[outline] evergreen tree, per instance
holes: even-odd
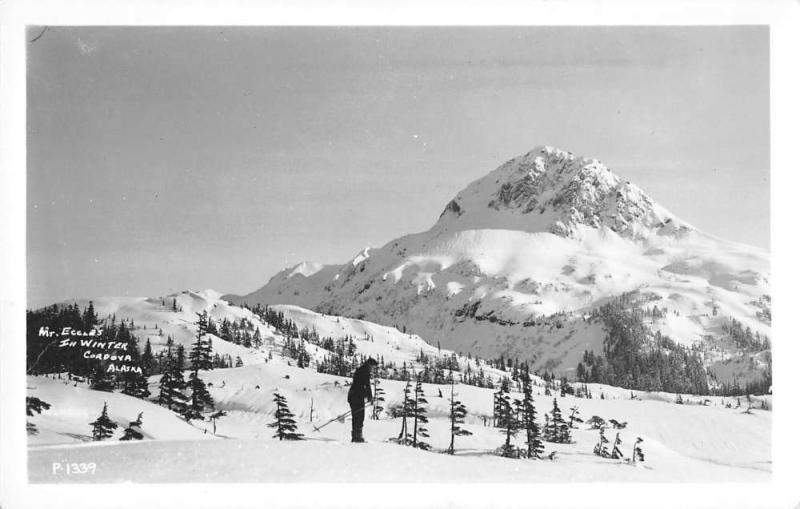
[[[575,428],[574,424],[575,422],[580,423],[584,422],[583,421],[583,420],[576,416],[580,413],[577,406],[574,406],[570,408],[569,424],[569,428],[573,429]]]
[[[571,440],[571,434],[569,425],[563,420],[560,409],[558,406],[556,397],[553,400],[553,407],[550,418],[550,429],[546,431],[546,439],[551,442],[562,443],[569,443]]]
[[[43,411],[51,408],[50,404],[36,397],[26,396],[26,415],[32,418],[35,414],[39,414]],[[35,424],[30,421],[26,421],[26,428],[28,435],[34,435],[38,434],[38,430]]]
[[[149,385],[143,366],[142,358],[139,353],[138,345],[138,341],[130,332],[129,328],[125,326],[124,320],[120,325],[117,334],[117,341],[126,343],[134,365],[138,365],[141,370],[132,370],[127,372],[119,373],[118,380],[122,385],[122,393],[131,396],[144,399],[150,396]],[[145,347],[149,347],[149,339]],[[152,351],[150,354],[152,364]]]
[[[407,381],[404,391],[403,401],[395,415],[401,418],[401,429],[399,435],[394,441],[402,445],[410,445],[408,419],[412,414],[413,401],[411,398],[412,387],[410,381]]]
[[[279,438],[279,440],[302,440],[304,435],[297,433],[296,428],[295,416],[290,410],[286,401],[285,397],[275,391],[273,400],[277,407],[275,413],[275,421],[267,425],[270,427],[276,428],[276,432],[273,438]]]
[[[427,409],[425,405],[428,403],[423,390],[421,380],[417,379],[414,392],[413,409],[414,425],[412,442],[411,446],[425,450],[430,449],[430,445],[421,439],[429,437],[428,431],[425,425],[428,421],[427,416]]]
[[[544,446],[541,437],[541,431],[539,426],[536,421],[536,411],[532,396],[532,385],[529,373],[526,367],[522,374],[523,388],[522,413],[522,426],[526,432],[527,457],[531,459],[540,459],[543,452]]]
[[[380,387],[380,383],[379,379],[375,376],[373,383],[373,405],[371,418],[374,420],[379,420],[380,414],[384,409],[383,404],[385,401],[385,391]]]
[[[186,420],[198,419],[202,418],[202,414],[207,408],[214,409],[214,401],[206,386],[205,382],[199,377],[199,371],[212,369],[211,341],[207,338],[208,320],[207,311],[198,314],[198,329],[195,342],[189,356],[190,367],[191,371],[188,383],[190,394],[189,404],[183,414]]]
[[[124,319],[118,327],[114,336],[114,340],[120,343],[124,343],[128,354],[131,358],[131,362],[134,366],[139,368],[128,371],[118,372],[116,375],[116,387],[122,387],[121,392],[127,395],[143,399],[147,398],[150,394],[147,379],[142,368],[141,358],[138,346],[138,341],[131,331],[134,326],[132,320],[129,326]]]
[[[183,415],[186,420],[201,419],[203,413],[207,408],[214,411],[214,401],[206,386],[205,382],[197,376],[197,372],[193,371],[189,376],[188,387],[190,391],[189,403],[186,407]]]
[[[643,443],[643,439],[638,436],[634,446],[633,456],[632,460],[634,464],[638,461],[640,462],[644,462],[644,455],[641,448],[639,444]]]
[[[621,443],[622,443],[618,432],[617,431],[613,446],[611,456],[612,459],[624,459],[623,455],[620,449]]]
[[[516,417],[516,413],[512,405],[511,398],[508,391],[507,378],[501,384],[501,390],[497,393],[497,427],[501,427],[506,439],[500,450],[500,455],[505,457],[514,458],[519,458],[519,452],[516,446],[511,443],[511,439],[517,434],[519,427],[519,422]]]
[[[130,371],[132,372],[125,373],[123,379],[123,386],[122,393],[131,396],[142,399],[145,399],[150,396],[149,385],[148,381],[144,374],[137,371]]]
[[[156,402],[170,410],[182,414],[184,413],[187,405],[187,399],[183,392],[185,388],[185,383],[182,370],[179,365],[180,359],[172,351],[173,342],[170,336],[167,341],[166,368],[159,382],[159,393]],[[181,353],[183,349],[179,349],[175,352]]]
[[[586,423],[590,425],[591,429],[600,429],[606,426],[606,421],[602,418],[596,415],[593,415]]]
[[[451,375],[450,380],[451,387],[450,404],[450,413],[449,415],[450,421],[451,441],[447,453],[453,456],[454,452],[454,444],[455,436],[467,436],[473,434],[460,426],[464,423],[467,412],[465,405],[460,401],[455,399],[456,394],[454,392],[454,381]]]
[[[605,436],[605,428],[601,427],[599,430],[599,442],[595,446],[594,450],[594,454],[605,458],[609,457],[609,453],[607,448],[608,440]]]
[[[197,325],[197,332],[195,337],[195,341],[190,352],[189,357],[190,369],[195,371],[202,370],[208,370],[213,369],[212,360],[212,345],[210,337],[208,335],[208,314],[206,310],[201,313],[197,313],[198,318]]]
[[[101,362],[97,362],[92,371],[90,378],[90,388],[93,390],[108,392],[113,392],[114,386],[114,380],[103,367]]]
[[[142,423],[142,419],[143,411],[138,414],[137,420],[130,422],[128,427],[124,431],[124,436],[120,439],[125,441],[130,440],[143,440],[143,434],[141,429]]]
[[[561,442],[561,433],[560,426],[563,421],[561,418],[560,410],[558,407],[556,397],[553,400],[553,408],[550,413],[546,415],[546,423],[544,431],[544,439],[549,442]]]
[[[228,414],[224,411],[220,410],[211,414],[208,419],[212,422],[213,429],[212,434],[216,434],[216,420],[227,415]]]
[[[149,338],[147,338],[143,352],[141,358],[141,365],[144,377],[146,378],[154,374],[155,370],[155,361],[151,345]]]
[[[84,330],[89,330],[95,327],[98,323],[98,318],[92,301],[89,301],[88,307],[85,310],[82,317],[83,322]]]
[[[494,393],[493,410],[493,427],[502,427],[499,421],[500,415],[502,412],[502,407],[505,401],[510,401],[508,378],[502,378],[498,391]],[[481,382],[479,386],[483,385]]]
[[[175,353],[174,370],[181,372],[181,378],[183,372],[186,367],[186,362],[185,349],[182,344],[178,344],[175,349]]]
[[[111,437],[114,429],[115,429],[119,426],[109,418],[107,414],[107,405],[105,402],[101,415],[94,421],[90,424],[92,427],[92,437],[93,441],[102,441],[103,439]]]

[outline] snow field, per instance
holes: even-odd
[[[493,456],[493,451],[503,443],[504,435],[499,429],[484,426],[484,417],[491,420],[492,390],[457,384],[456,393],[470,411],[465,426],[474,435],[456,438],[456,458],[437,453],[449,445],[448,403],[449,387],[423,384],[428,404],[430,442],[435,452],[416,450],[386,442],[400,431],[400,420],[383,415],[379,421],[367,419],[364,432],[369,444],[349,444],[350,421],[331,423],[317,432],[313,428],[347,411],[345,379],[288,366],[279,360],[268,363],[201,373],[217,404],[229,414],[217,420],[217,436],[234,440],[211,440],[211,423],[196,421],[190,425],[156,405],[117,394],[99,393],[36,377],[29,381],[36,395],[55,404],[51,410],[33,418],[41,432],[30,448],[31,481],[51,482],[50,464],[65,456],[70,462],[93,457],[100,471],[94,482],[130,480],[135,482],[242,481],[386,482],[501,481],[524,482],[551,481],[761,481],[770,479],[770,412],[755,410],[750,415],[721,406],[682,405],[650,400],[611,399],[614,391],[603,392],[609,399],[556,398],[566,419],[572,406],[577,405],[584,420],[594,415],[629,423],[621,432],[623,454],[629,458],[635,437],[642,436],[646,462],[635,467],[624,462],[600,458],[591,454],[599,433],[580,423],[573,433],[574,444],[545,444],[545,453],[557,452],[555,461],[512,460]],[[110,416],[122,426],[144,410],[143,429],[148,438],[137,445],[122,442],[82,443],[75,436],[90,434],[89,424],[100,412],[102,401],[108,401]],[[272,393],[277,390],[286,397],[307,442],[290,443],[271,438],[274,430],[265,426],[272,421]],[[381,386],[386,392],[386,407],[401,401],[404,382],[381,380]],[[552,397],[537,394],[534,398],[540,424],[552,407]],[[72,434],[73,446],[51,439],[63,430]],[[524,447],[524,436],[521,432],[514,441]],[[616,431],[608,428],[606,435],[613,441]],[[64,394],[75,393],[75,400],[66,400]],[[311,423],[311,399],[315,406]],[[41,445],[59,443],[57,447]]]

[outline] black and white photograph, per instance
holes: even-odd
[[[750,485],[753,492],[776,483],[774,412],[782,403],[780,382],[773,385],[773,353],[797,338],[773,327],[774,180],[771,73],[773,27],[766,23],[569,25],[557,24],[412,25],[369,24],[42,24],[24,25],[24,157],[19,192],[24,240],[23,293],[16,308],[26,337],[13,339],[23,355],[13,361],[25,393],[25,416],[13,420],[27,456],[19,465],[27,485],[215,485],[307,483],[417,485],[519,486],[531,493],[553,482],[619,486],[619,497],[638,485]]]

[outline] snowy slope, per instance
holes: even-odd
[[[685,405],[675,405],[676,395],[633,391],[597,384],[587,385],[595,398],[556,397],[565,417],[575,405],[584,420],[594,415],[629,423],[621,432],[623,453],[629,458],[635,437],[643,437],[647,462],[635,467],[625,462],[600,458],[591,454],[599,434],[582,423],[573,432],[574,444],[545,444],[545,453],[557,452],[555,461],[506,460],[493,454],[504,438],[499,430],[491,427],[493,390],[458,384],[454,390],[467,407],[466,427],[474,434],[457,438],[455,458],[437,453],[449,446],[447,385],[422,384],[427,396],[431,452],[413,450],[388,442],[400,431],[400,421],[384,411],[378,420],[366,420],[366,446],[349,444],[350,421],[337,419],[317,432],[314,428],[348,411],[347,394],[350,378],[318,373],[313,364],[328,352],[308,344],[313,367],[301,369],[279,353],[285,339],[247,310],[224,303],[217,292],[183,292],[175,296],[178,312],[171,311],[171,297],[161,306],[161,299],[97,299],[97,311],[136,321],[136,334],[147,333],[155,340],[158,328],[182,334],[180,341],[190,342],[195,330],[191,313],[208,309],[216,319],[248,318],[273,339],[261,350],[247,349],[216,338],[213,349],[249,356],[243,367],[199,372],[219,409],[228,414],[216,421],[216,431],[208,420],[185,421],[156,404],[116,393],[93,391],[86,385],[40,376],[28,378],[29,394],[50,403],[53,407],[28,419],[37,425],[40,433],[29,438],[30,479],[34,482],[280,482],[285,481],[354,482],[407,481],[430,482],[465,480],[526,482],[547,481],[762,481],[770,479],[771,412],[761,409],[762,402],[771,409],[771,397],[756,397],[749,415],[732,398],[684,396]],[[416,357],[420,351],[430,356],[450,355],[449,351],[432,346],[419,337],[367,321],[321,314],[294,306],[275,307],[300,327],[315,331],[322,337],[354,336],[358,352],[417,368]],[[278,443],[268,425],[274,419],[274,392],[284,394],[308,442]],[[105,401],[111,418],[120,425],[112,440],[88,443],[92,422],[99,414]],[[91,461],[99,466],[94,477],[53,477],[52,464],[66,458],[71,462]],[[119,442],[123,427],[143,411],[144,441],[135,443]],[[381,380],[386,409],[401,402],[405,381]],[[534,398],[541,424],[554,399],[546,394],[542,380],[535,377]],[[458,356],[459,368],[477,370],[477,362]],[[498,379],[504,373],[480,364],[490,377]],[[150,378],[150,392],[156,394],[159,375]],[[523,447],[525,438],[519,434],[514,443]],[[567,325],[558,331],[568,337],[571,330]]]
[[[91,441],[91,424],[101,413],[104,403],[108,404],[108,417],[120,426],[114,431],[112,439],[118,439],[123,436],[123,430],[142,412],[143,425],[142,430],[146,440],[192,440],[213,438],[202,430],[187,423],[172,412],[156,404],[119,393],[112,393],[90,390],[86,385],[42,376],[35,377],[29,376],[27,380],[28,394],[51,404],[51,409],[27,419],[37,426],[39,433],[29,437],[29,444],[34,446],[78,443]]]
[[[224,296],[233,303],[293,304],[330,314],[366,319],[386,325],[397,325],[449,349],[491,357],[504,354],[531,361],[535,368],[570,373],[584,348],[597,351],[603,335],[596,325],[584,323],[583,318],[592,308],[626,292],[638,291],[644,306],[657,306],[665,316],[651,320],[650,327],[683,344],[717,345],[724,325],[735,319],[766,338],[770,336],[770,323],[763,313],[769,302],[770,255],[761,249],[722,240],[699,231],[651,199],[635,185],[621,180],[597,160],[581,158],[550,147],[541,147],[508,162],[468,186],[451,201],[431,230],[397,239],[380,248],[365,250],[343,265],[301,265],[276,274],[265,286],[246,296]],[[707,356],[709,364],[738,356],[734,348],[716,349]],[[555,313],[566,313],[557,321],[569,324],[570,338],[552,328]],[[721,379],[728,379],[735,367],[719,364],[717,371]]]
[[[420,352],[431,358],[449,358],[454,352],[433,346],[417,335],[404,333],[393,327],[384,326],[363,320],[321,314],[298,306],[284,305],[271,306],[276,311],[282,312],[287,318],[295,322],[300,329],[306,328],[316,332],[320,337],[341,338],[349,336],[354,337],[357,353],[401,365],[405,362],[410,370],[421,370],[421,364],[416,360]],[[493,368],[484,363],[473,360],[457,353],[458,364],[464,371],[468,366],[475,372],[482,368],[486,375],[496,382],[510,374]],[[319,359],[328,352],[312,345],[307,345]],[[537,376],[533,376],[534,383],[544,385],[543,380]]]
[[[211,320],[218,324],[222,320],[237,321],[245,318],[252,322],[260,332],[265,344],[260,348],[249,348],[229,342],[210,333],[214,353],[228,354],[233,358],[240,357],[244,365],[264,363],[270,354],[279,356],[287,339],[251,311],[223,300],[220,293],[213,290],[186,291],[164,297],[149,298],[105,297],[92,301],[99,318],[114,317],[118,320],[132,320],[134,324],[133,333],[138,339],[140,349],[148,338],[155,353],[165,347],[168,335],[188,349],[196,339],[198,312],[207,311]],[[421,352],[430,357],[450,357],[453,351],[433,346],[417,335],[404,333],[394,328],[356,319],[321,314],[301,307],[289,306],[271,306],[297,324],[298,328],[316,332],[321,337],[339,338],[353,337],[357,353],[383,359],[400,367],[405,361],[409,369],[420,370],[420,363],[415,359]],[[474,372],[483,369],[487,377],[497,381],[508,374],[458,354],[457,359],[463,370],[469,365]],[[311,358],[312,367],[331,352],[307,342],[306,348]],[[87,301],[76,301],[81,308],[89,305]],[[544,384],[540,377],[534,377],[534,383]],[[172,311],[173,297],[178,311]]]
[[[206,310],[212,320],[219,321],[225,318],[237,321],[245,318],[254,322],[258,328],[267,346],[261,350],[248,348],[225,341],[214,335],[210,335],[215,353],[228,354],[233,358],[240,357],[244,364],[263,362],[266,354],[275,347],[283,339],[274,329],[263,323],[250,311],[222,300],[220,293],[210,289],[201,291],[189,290],[161,297],[103,297],[92,300],[95,311],[100,319],[114,317],[118,320],[134,320],[133,334],[139,339],[139,348],[143,347],[146,340],[150,340],[153,351],[157,352],[165,347],[168,336],[172,337],[176,344],[182,344],[188,348],[195,339],[197,314]],[[82,310],[88,305],[89,300],[76,300]],[[172,310],[173,298],[177,311]],[[72,300],[63,304],[72,304]]]
[[[484,426],[484,417],[491,418],[492,390],[457,384],[456,391],[469,410],[466,426],[474,435],[457,438],[455,458],[436,453],[449,444],[446,418],[448,387],[423,384],[429,403],[431,453],[415,450],[386,442],[400,431],[400,421],[383,414],[379,420],[367,420],[365,430],[369,445],[348,444],[350,423],[336,421],[316,432],[313,428],[346,411],[346,379],[290,366],[279,358],[266,363],[202,373],[218,406],[229,414],[217,421],[217,436],[236,440],[195,441],[211,437],[211,423],[196,421],[192,425],[209,430],[204,436],[194,427],[184,424],[185,441],[161,440],[174,437],[171,432],[136,443],[107,442],[55,448],[38,446],[30,448],[31,481],[37,482],[163,482],[372,481],[504,481],[521,482],[552,481],[764,481],[770,479],[770,412],[754,409],[752,414],[724,407],[722,398],[711,398],[709,406],[694,404],[678,405],[659,400],[661,395],[638,393],[639,399],[629,400],[630,391],[593,385],[594,399],[556,398],[565,415],[576,404],[585,419],[593,415],[629,422],[621,433],[624,455],[629,458],[634,438],[643,437],[646,463],[635,467],[620,461],[598,458],[591,453],[599,434],[581,423],[573,433],[574,444],[545,444],[545,453],[557,451],[555,461],[516,461],[497,457],[492,453],[504,440],[499,429]],[[271,438],[274,430],[267,427],[275,408],[271,395],[277,390],[286,397],[308,442],[286,444]],[[51,463],[66,455],[73,461],[93,461],[103,466],[95,478],[52,478]],[[117,396],[100,393],[69,402],[69,413],[92,413],[99,398],[109,399],[111,410],[128,411]],[[140,401],[129,412],[145,406],[144,429],[162,427],[171,421]],[[49,384],[36,377],[29,384],[48,387],[46,395],[56,405],[67,407],[58,391],[72,390],[60,383]],[[401,401],[403,381],[382,381],[388,406]],[[537,393],[535,400],[540,419],[552,406],[552,398]],[[32,419],[45,429],[45,413]],[[76,426],[86,420],[83,415],[73,420]],[[521,446],[525,440],[521,435],[514,440]],[[613,441],[614,431],[607,431]]]

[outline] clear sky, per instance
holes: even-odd
[[[65,299],[108,295],[157,296],[189,288],[213,288],[223,292],[246,293],[264,284],[275,272],[303,260],[343,263],[365,246],[379,246],[396,237],[430,228],[448,201],[468,183],[536,145],[554,145],[580,155],[596,157],[685,220],[714,235],[769,249],[769,35],[766,27],[609,28],[70,28],[52,27],[28,47],[28,306],[34,307]],[[29,40],[42,31],[32,27]]]

